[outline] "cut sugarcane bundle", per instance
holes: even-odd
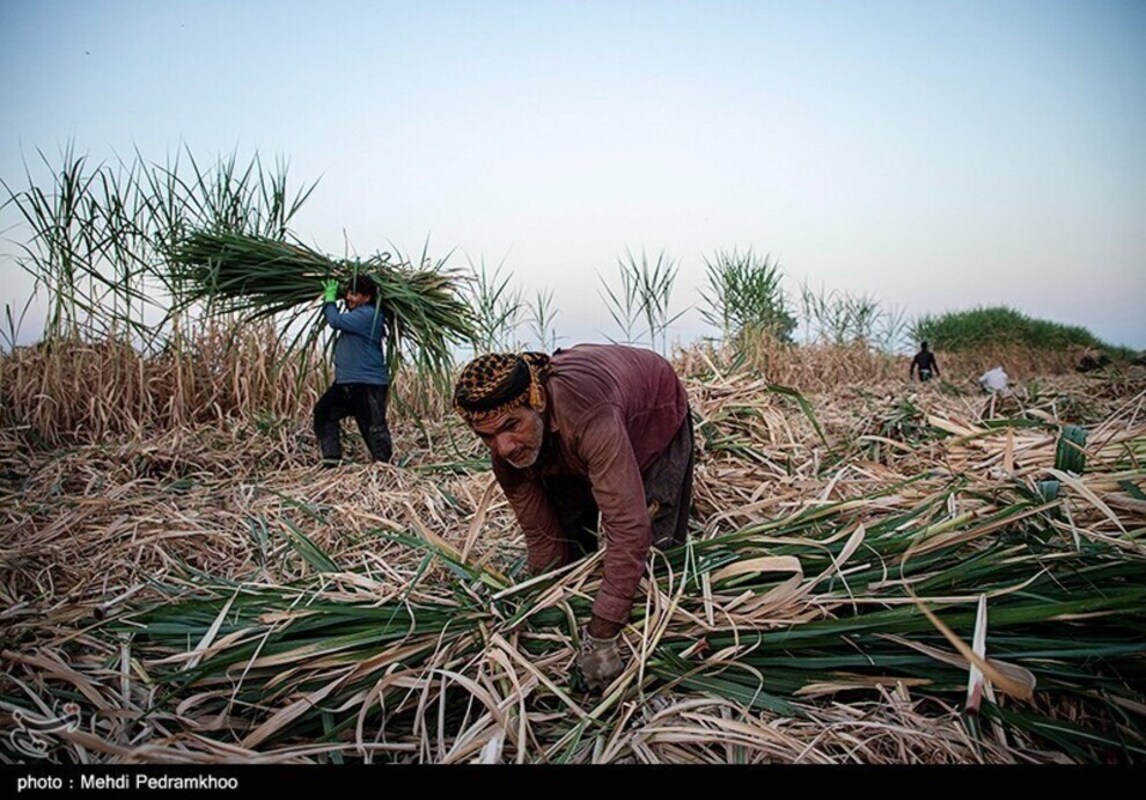
[[[400,361],[403,354],[436,373],[451,364],[451,345],[473,339],[470,309],[458,294],[459,277],[442,266],[425,263],[419,268],[393,260],[386,252],[363,260],[333,259],[303,245],[270,238],[227,231],[196,231],[178,239],[167,251],[177,312],[199,305],[211,311],[239,314],[244,320],[286,315],[286,329],[299,318],[310,314],[310,319],[296,339],[313,340],[322,324],[313,304],[321,292],[321,280],[336,278],[345,286],[358,275],[369,275],[378,286],[378,302],[386,317],[387,351],[392,363]]]

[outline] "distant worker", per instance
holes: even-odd
[[[582,630],[577,665],[590,690],[604,689],[624,670],[620,632],[628,622],[651,546],[665,550],[686,541],[694,465],[693,432],[686,389],[668,361],[653,351],[618,345],[583,344],[553,353],[497,353],[480,356],[463,369],[454,391],[455,410],[490,449],[493,472],[525,534],[529,571],[534,574],[565,566],[599,549],[598,528],[602,529],[605,546],[602,582],[592,605],[590,623]]]
[[[927,341],[922,341],[920,351],[916,353],[911,363],[909,371],[909,381],[913,379],[916,369],[918,369],[919,381],[924,382],[929,381],[933,374],[937,377],[941,375],[937,361],[934,355],[929,349],[929,345]]]
[[[390,462],[392,455],[392,443],[386,417],[389,376],[382,344],[384,333],[384,313],[377,306],[378,287],[369,276],[357,275],[345,287],[343,298],[347,311],[341,314],[336,304],[339,293],[339,281],[332,279],[323,282],[324,300],[322,310],[326,323],[337,332],[334,348],[335,380],[315,405],[313,413],[314,432],[320,448],[323,466],[332,468],[341,462],[340,420],[353,415],[373,461]]]
[[[1007,389],[1009,377],[1001,366],[997,366],[982,375],[979,380],[981,388],[986,392],[1001,392]]]

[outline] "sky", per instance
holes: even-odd
[[[700,318],[706,262],[722,252],[751,250],[781,266],[789,288],[864,295],[911,317],[1003,304],[1037,318],[1086,327],[1105,341],[1146,350],[1146,0],[780,0],[680,2],[424,1],[0,0],[0,179],[20,186],[38,150],[57,156],[67,144],[97,160],[139,153],[159,163],[184,147],[203,160],[234,153],[286,161],[294,185],[318,184],[292,226],[297,236],[325,253],[428,252],[456,264],[500,268],[526,296],[552,291],[562,345],[616,336],[601,294],[627,255],[668,258],[676,267],[670,336],[684,343],[713,332]],[[0,260],[0,305],[22,306],[31,286],[11,257]]]

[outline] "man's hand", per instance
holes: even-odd
[[[608,638],[598,638],[591,635],[587,626],[582,631],[580,648],[577,657],[577,665],[590,690],[604,690],[623,671],[624,665],[620,650],[620,632]]]
[[[324,302],[334,302],[337,300],[339,283],[337,279],[327,279],[322,282],[322,284],[324,295]]]

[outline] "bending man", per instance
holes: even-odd
[[[603,577],[579,651],[578,665],[590,688],[605,688],[624,668],[619,646],[620,630],[627,623],[651,545],[665,550],[686,540],[694,462],[691,418],[685,388],[667,360],[650,351],[624,346],[586,344],[553,353],[491,354],[478,357],[464,368],[455,387],[454,408],[490,449],[493,471],[525,534],[530,572],[536,574],[565,565],[598,549],[598,522],[606,544]]]

